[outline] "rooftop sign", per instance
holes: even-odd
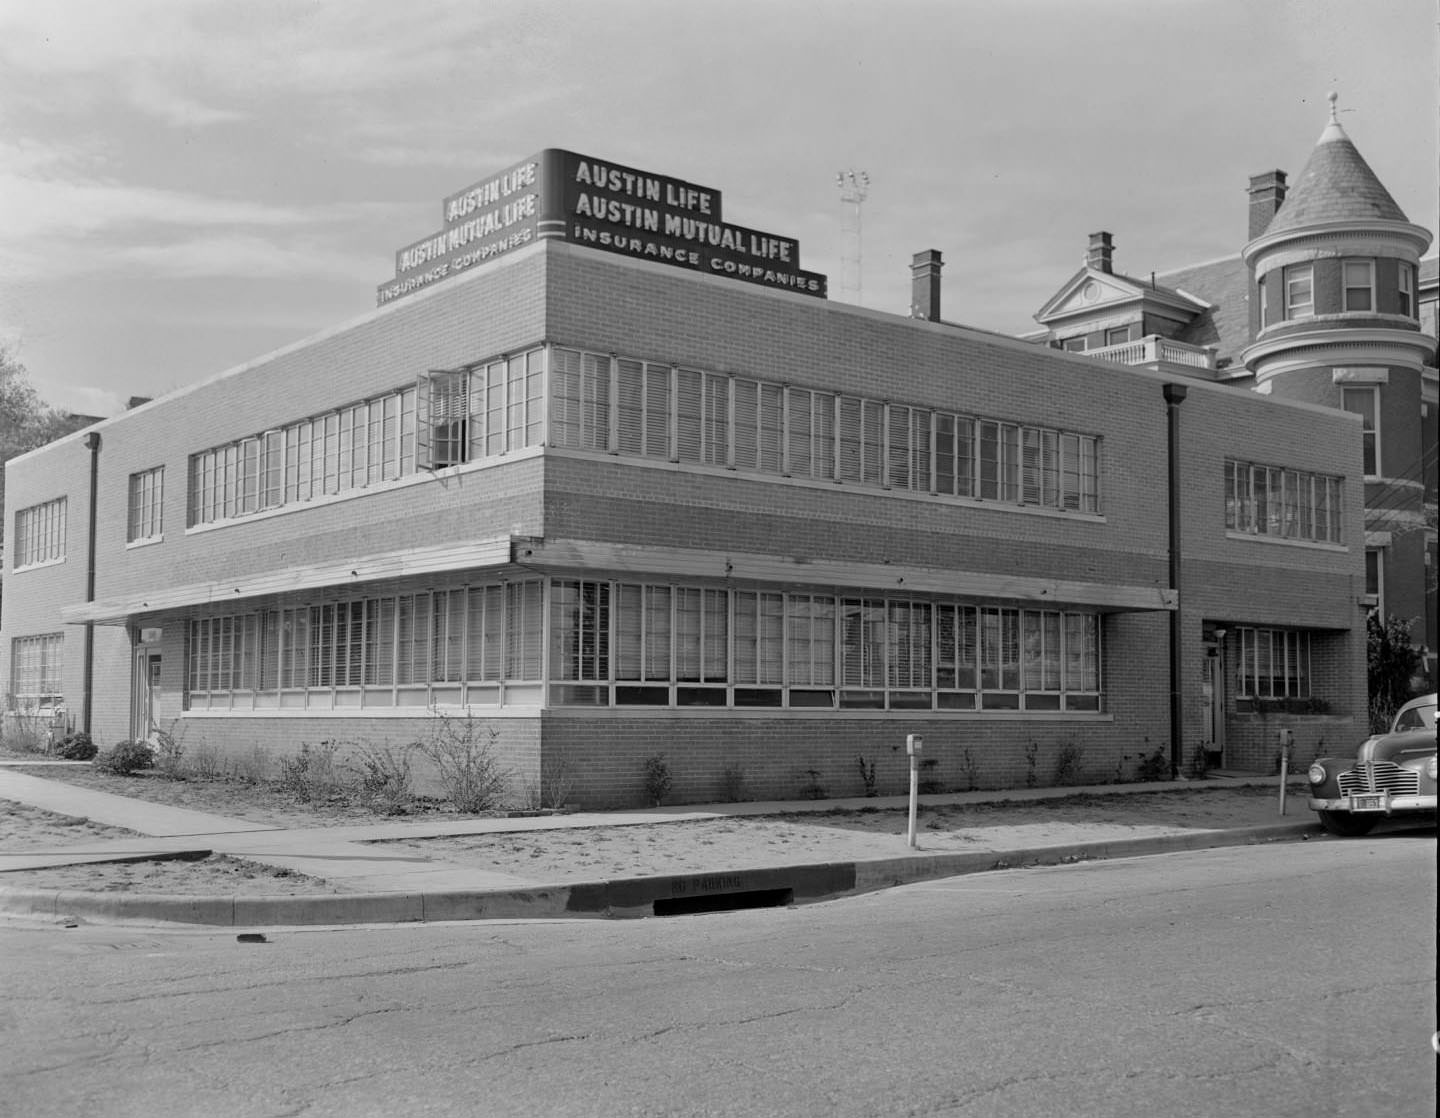
[[[396,252],[395,277],[377,288],[377,303],[383,305],[543,238],[553,238],[764,286],[826,297],[826,276],[800,269],[798,241],[723,222],[721,192],[678,179],[624,167],[560,149],[547,149],[444,199],[441,230]]]

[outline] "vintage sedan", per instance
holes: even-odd
[[[1323,826],[1333,835],[1356,836],[1369,832],[1381,819],[1414,816],[1435,818],[1437,807],[1436,693],[1407,702],[1397,713],[1389,733],[1371,736],[1361,744],[1355,759],[1320,758],[1311,765],[1308,775],[1310,790],[1309,806],[1316,811]]]

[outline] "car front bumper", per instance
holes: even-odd
[[[1383,808],[1379,809],[1367,808],[1355,814],[1381,814],[1388,815],[1398,813],[1437,812],[1437,794],[1419,794],[1417,795],[1385,795]],[[1310,797],[1307,804],[1313,811],[1354,812],[1351,796],[1341,796],[1333,798]]]

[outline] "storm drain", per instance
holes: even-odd
[[[658,916],[681,915],[771,907],[783,907],[793,903],[793,888],[769,889],[656,899],[653,903],[653,915]]]

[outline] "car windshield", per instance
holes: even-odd
[[[1419,705],[1402,710],[1396,718],[1393,728],[1396,732],[1409,730],[1424,729],[1435,729],[1436,705],[1433,701],[1426,705]]]

